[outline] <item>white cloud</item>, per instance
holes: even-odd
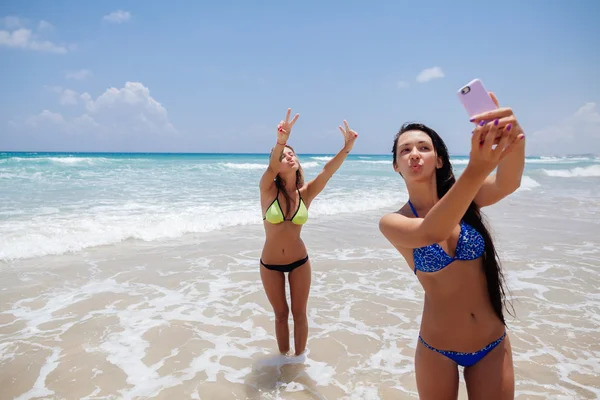
[[[49,87],[48,89],[60,94],[61,104],[74,104],[81,103],[85,108],[86,112],[77,117],[66,119],[60,114],[46,110],[28,120],[29,125],[41,127],[45,124],[55,126],[62,125],[62,131],[70,133],[101,133],[107,135],[115,135],[126,136],[131,134],[152,135],[163,135],[176,134],[177,131],[169,120],[167,110],[150,95],[149,89],[139,82],[127,82],[123,88],[109,88],[94,100],[90,94],[86,92],[79,95],[74,91],[60,87]]]
[[[59,54],[64,54],[74,49],[73,45],[67,46],[59,45],[47,40],[45,40],[38,35],[34,34],[32,30],[25,27],[25,21],[16,17],[4,17],[2,21],[8,30],[0,30],[0,46],[43,52]],[[53,29],[52,25],[45,21],[41,21],[38,26],[39,32],[47,32]]]
[[[176,133],[175,129],[168,119],[167,110],[157,101],[150,94],[149,89],[139,82],[126,82],[125,86],[119,89],[112,87],[108,89],[94,101],[88,93],[83,93],[81,97],[85,102],[86,108],[97,120],[102,121],[106,124],[118,122],[120,126],[127,127],[127,130],[136,131],[147,133],[164,134]]]
[[[420,83],[424,83],[430,81],[434,79],[444,78],[446,76],[441,68],[441,67],[436,66],[431,68],[427,68],[423,70],[417,75],[416,80],[416,81]]]
[[[86,92],[85,92],[81,94],[80,97],[85,103],[86,104],[91,103],[89,102],[93,103],[92,97]]]
[[[593,102],[588,102],[582,106],[569,117],[560,123],[533,132],[530,136],[528,145],[529,153],[543,155],[588,154],[586,153],[600,154],[600,114],[597,108],[597,104]]]
[[[78,102],[78,96],[76,92],[70,89],[64,89],[61,95],[59,100],[60,104],[65,105],[76,105]]]
[[[82,114],[81,116],[74,118],[72,122],[73,122],[74,126],[78,127],[85,130],[86,129],[92,129],[100,127],[100,125],[91,117],[87,114]]]
[[[8,29],[13,29],[21,27],[25,25],[25,21],[24,21],[18,17],[14,16],[7,16],[0,19],[0,20],[2,24],[3,25]]]
[[[61,114],[52,112],[48,110],[44,110],[37,115],[30,117],[27,121],[28,125],[35,126],[45,125],[49,123],[56,125],[60,125],[65,123],[65,121]]]
[[[66,72],[65,77],[67,79],[80,80],[84,80],[89,78],[93,75],[92,71],[85,69],[80,69],[82,70],[74,71],[70,71]]]
[[[581,122],[585,122],[593,124],[600,124],[600,114],[596,109],[596,103],[592,102],[589,102],[584,105],[577,111],[575,112],[574,117],[581,121]]]
[[[78,104],[78,94],[74,91],[70,89],[63,88],[60,86],[47,86],[46,88],[49,90],[59,94],[59,103],[62,105],[74,105]]]
[[[398,81],[396,85],[398,89],[404,89],[409,87],[409,83],[405,81]]]
[[[41,20],[38,25],[38,31],[52,31],[54,30],[54,26],[48,22],[43,20]]]
[[[104,16],[103,19],[109,22],[114,23],[120,23],[128,21],[131,17],[131,14],[127,11],[118,10],[116,11]]]
[[[31,30],[23,28],[20,28],[11,32],[2,30],[0,32],[0,46],[4,46],[12,48],[16,48],[27,49],[35,51],[46,52],[61,54],[67,53],[67,48],[63,46],[57,45],[49,41],[39,40],[33,35]]]

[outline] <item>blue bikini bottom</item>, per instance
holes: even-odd
[[[505,333],[498,339],[490,343],[483,348],[475,352],[468,353],[452,351],[442,350],[437,349],[428,344],[424,341],[419,334],[419,339],[427,348],[431,350],[439,353],[449,358],[459,365],[465,367],[469,367],[474,365],[482,359],[499,344],[500,344],[505,337],[507,332],[503,332]]]

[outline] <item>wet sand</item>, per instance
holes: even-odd
[[[307,354],[297,358],[277,355],[273,315],[261,285],[257,267],[263,236],[261,226],[246,226],[164,242],[130,241],[68,255],[50,256],[1,264],[0,308],[0,398],[131,399],[154,398],[237,399],[417,399],[413,362],[424,292],[408,267],[377,231],[377,221],[383,210],[351,219],[333,216],[308,223],[304,234],[313,265],[313,281],[309,303],[309,337]],[[488,210],[518,319],[507,319],[514,353],[517,399],[592,399],[600,397],[600,277],[600,232],[595,205],[586,208],[564,208],[560,217],[552,213],[553,204],[526,209],[527,196],[505,202]],[[467,398],[461,378],[460,399]]]

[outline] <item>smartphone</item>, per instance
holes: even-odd
[[[459,99],[470,117],[485,112],[491,111],[498,108],[483,85],[480,79],[475,79],[470,82],[459,89],[457,93]]]

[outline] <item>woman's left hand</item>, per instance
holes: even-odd
[[[358,135],[358,133],[351,129],[350,129],[346,120],[344,120],[344,126],[343,128],[340,124],[339,128],[343,135],[344,135],[345,145],[344,143],[344,148],[347,152],[351,151],[351,150]]]
[[[495,144],[498,144],[501,138],[505,134],[510,134],[512,139],[514,138],[521,139],[524,138],[524,133],[513,111],[510,107],[500,107],[496,96],[491,92],[488,93],[498,108],[494,110],[475,115],[470,121],[478,125],[481,121],[485,121],[489,124],[493,124],[496,119],[498,119],[498,133],[495,139]],[[523,141],[519,140],[517,143]]]

